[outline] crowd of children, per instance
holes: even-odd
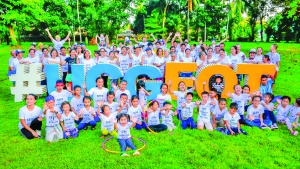
[[[65,40],[61,41],[58,36],[56,40],[52,38],[55,48],[51,49],[50,56],[48,56],[49,49],[39,46],[40,50],[35,50],[35,45],[31,46],[29,58],[23,58],[24,51],[20,50],[12,51],[12,57],[9,62],[9,75],[15,73],[18,64],[30,63],[57,64],[65,66],[63,79],[56,82],[56,91],[49,94],[46,98],[43,110],[35,105],[36,96],[29,94],[26,100],[27,105],[21,108],[19,112],[19,129],[24,136],[29,139],[41,137],[42,118],[46,117],[46,140],[52,142],[65,138],[76,138],[82,130],[87,130],[89,125],[93,131],[100,121],[101,138],[107,135],[116,136],[124,156],[129,156],[125,151],[127,146],[133,150],[137,150],[131,141],[130,128],[138,130],[144,129],[153,132],[160,132],[166,130],[173,131],[177,128],[172,118],[176,115],[183,130],[187,128],[212,131],[215,129],[229,135],[242,134],[248,134],[241,128],[241,124],[261,128],[278,129],[277,123],[286,124],[292,135],[297,135],[298,120],[300,113],[300,98],[296,99],[294,105],[290,105],[291,97],[285,96],[274,98],[272,91],[279,68],[280,56],[276,51],[277,45],[271,45],[271,52],[267,55],[262,55],[262,48],[255,49],[251,49],[248,58],[240,51],[241,45],[231,46],[231,54],[227,56],[223,43],[217,44],[213,43],[209,48],[206,44],[194,45],[189,45],[187,40],[183,44],[180,36],[177,32],[172,40],[170,50],[166,49],[167,40],[155,40],[154,44],[150,42],[146,43],[146,38],[136,46],[132,47],[132,41],[128,41],[130,47],[125,47],[126,43],[110,47],[108,39],[102,35],[95,37],[100,39],[99,50],[95,51],[95,58],[91,58],[91,52],[83,45],[73,45],[69,50],[69,55],[66,55],[66,48],[62,46]],[[190,77],[194,82],[194,86],[188,89],[184,82],[178,83],[178,91],[171,90],[172,80],[168,84],[164,83],[160,86],[161,93],[152,101],[147,99],[150,93],[145,86],[146,75],[137,80],[136,93],[129,93],[126,80],[111,79],[109,84],[108,75],[102,74],[95,80],[96,86],[88,90],[84,82],[82,86],[66,87],[67,81],[72,81],[71,70],[71,64],[84,64],[90,68],[95,64],[104,63],[114,64],[120,67],[124,75],[131,66],[150,64],[158,67],[163,74],[165,65],[167,61],[180,62],[196,62],[199,68],[207,64],[214,63],[224,64],[232,68],[238,63],[253,63],[276,64],[276,75],[263,75],[261,78],[260,91],[250,91],[248,84],[242,87],[239,83],[234,86],[234,93],[228,93],[231,103],[227,109],[228,100],[221,97],[224,86],[222,75],[215,75],[209,83],[210,88],[200,94],[200,100],[196,100],[193,92],[197,87],[196,81],[191,72],[180,72],[181,77]],[[172,106],[171,97],[168,93],[173,94],[177,99],[177,106]],[[196,107],[198,116],[195,122],[194,115]],[[243,75],[237,75],[240,84]],[[180,46],[174,39],[180,38]],[[139,155],[139,151],[135,151],[133,155]],[[109,85],[112,89],[107,89]]]

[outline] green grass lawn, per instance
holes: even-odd
[[[117,154],[113,154],[106,152],[100,146],[104,139],[99,138],[100,134],[100,123],[97,124],[97,130],[81,131],[78,138],[74,139],[62,140],[57,143],[49,143],[42,139],[27,140],[21,136],[17,126],[19,121],[18,116],[18,112],[19,108],[25,105],[26,102],[14,103],[14,96],[10,94],[10,89],[11,83],[6,76],[8,64],[10,46],[0,45],[0,57],[2,61],[0,64],[0,89],[1,93],[0,106],[0,168],[109,168],[300,168],[300,136],[297,137],[291,136],[286,126],[280,125],[278,130],[274,131],[266,130],[261,130],[257,128],[242,127],[249,134],[246,136],[242,135],[238,136],[226,136],[216,131],[212,132],[193,130],[183,130],[179,128],[171,135],[167,132],[163,132],[158,134],[150,134],[144,130],[142,131],[131,130],[132,136],[141,138],[147,142],[146,148],[142,150],[140,157],[122,158]],[[292,102],[294,102],[295,98],[300,97],[300,44],[279,43],[278,51],[281,55],[281,66],[274,90],[275,95],[287,95],[293,97]],[[243,52],[247,54],[250,48],[263,47],[264,51],[269,51],[271,43],[241,43]],[[114,139],[107,143],[107,148],[115,150],[119,150],[118,142]],[[272,142],[267,139],[271,136],[281,137],[281,142]],[[226,50],[228,54],[230,46],[237,43],[226,42]],[[39,98],[37,103],[41,108],[45,98]],[[29,43],[25,43],[22,48],[28,51]],[[137,147],[141,147],[142,143],[133,140]],[[179,122],[174,118],[174,122],[176,126]],[[45,136],[45,131],[43,126],[42,135]],[[94,50],[96,46],[87,48]],[[198,117],[195,113],[194,118]]]

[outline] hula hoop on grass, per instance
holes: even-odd
[[[106,152],[118,154],[122,154],[124,152],[118,151],[110,150],[105,147],[106,142],[114,138],[114,136],[110,136],[112,137],[109,137],[102,142],[102,147]],[[139,151],[145,148],[146,146],[146,141],[142,140],[144,139],[133,137],[130,138],[135,138],[144,144],[143,145],[142,147],[137,149],[137,151]],[[131,151],[133,151],[132,149]]]

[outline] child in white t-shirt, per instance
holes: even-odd
[[[208,100],[209,96],[209,93],[207,92],[202,92],[201,95],[201,102],[196,102],[197,105],[199,105],[199,114],[197,120],[197,127],[199,130],[203,130],[205,125],[205,127],[208,131],[212,131],[213,129],[210,119],[211,119],[211,104],[213,103]]]
[[[152,131],[156,132],[160,132],[166,130],[167,130],[167,126],[165,124],[161,124],[160,121],[159,116],[160,110],[158,101],[154,100],[156,101],[152,101],[149,105],[149,107],[147,111],[149,113],[148,118],[148,126],[147,130],[149,131],[149,127]]]
[[[179,120],[181,120],[181,126],[184,130],[188,127],[190,127],[192,129],[196,128],[196,125],[193,118],[193,113],[195,106],[196,108],[196,103],[194,102],[192,102],[193,97],[193,93],[192,92],[188,92],[186,95],[185,100],[182,104],[181,102],[181,108],[182,108],[180,113],[179,114]]]
[[[93,96],[94,104],[94,109],[96,110],[98,109],[98,105],[97,103],[102,101],[105,102],[107,101],[107,97],[108,89],[104,87],[104,81],[102,77],[97,77],[96,80],[96,87],[91,88],[87,93],[86,90],[86,86],[84,83],[83,85],[85,96]],[[96,114],[95,121],[98,122],[100,121],[98,114]]]
[[[52,95],[54,97],[55,101],[55,109],[61,114],[62,114],[61,105],[62,102],[67,101],[68,101],[68,98],[72,96],[72,93],[70,91],[62,89],[64,88],[64,84],[62,80],[57,80],[56,83],[56,91],[51,92],[50,95]]]
[[[168,129],[168,130],[172,132],[176,127],[173,122],[172,116],[177,115],[177,111],[174,112],[170,109],[172,109],[172,106],[170,102],[165,101],[163,104],[163,108],[161,108],[162,118],[162,124],[166,125]]]
[[[163,106],[163,103],[166,101],[172,101],[171,96],[167,93],[168,91],[168,85],[164,83],[162,85],[161,83],[160,91],[161,89],[161,93],[157,95],[156,99],[159,103],[160,104],[160,108],[164,107]]]
[[[63,138],[63,131],[60,125],[59,126],[59,121],[61,118],[61,114],[59,114],[54,105],[55,105],[55,98],[51,95],[50,95],[46,97],[46,103],[44,103],[44,114],[46,118],[46,140],[50,142],[56,142]]]
[[[107,94],[107,102],[103,103],[109,106],[111,111],[112,112],[116,112],[118,108],[118,105],[120,105],[116,102],[114,102],[115,96],[114,92],[113,91],[109,91]]]
[[[135,95],[133,96],[132,97],[131,103],[132,105],[128,110],[127,114],[132,118],[135,117],[137,118],[137,120],[135,128],[138,130],[140,130],[144,128],[145,128],[146,130],[147,126],[143,119],[142,118],[143,113],[144,115],[144,110],[140,104],[139,105],[139,100],[138,96]],[[126,113],[122,113],[125,114],[126,114]]]
[[[225,114],[228,113],[228,110],[226,106],[227,102],[226,99],[222,98],[220,98],[219,101],[219,103],[215,108],[212,113],[213,114],[212,118],[213,124],[212,123],[213,127],[213,128],[217,128],[217,126],[224,127],[224,123],[223,119]]]
[[[279,123],[284,124],[287,122],[285,121],[292,107],[292,106],[288,104],[290,103],[291,99],[289,96],[282,96],[280,100],[278,100],[278,104],[276,110],[276,118]]]
[[[111,114],[110,107],[107,105],[103,105],[102,103],[98,102],[98,111],[97,111],[101,119],[101,130],[100,128],[102,135],[99,137],[103,138],[109,134],[113,136],[117,136],[118,134],[114,129],[114,124],[110,121],[114,119],[115,119],[118,114],[118,112],[112,112]],[[100,109],[102,109],[102,113],[100,113]]]
[[[140,154],[141,153],[137,150],[132,141],[130,132],[130,128],[135,127],[137,121],[137,117],[135,117],[131,118],[126,114],[120,114],[117,119],[118,120],[112,120],[110,121],[114,123],[114,127],[118,132],[118,141],[120,145],[122,154],[121,156],[124,157],[129,157],[130,155],[125,152],[127,147],[129,147],[134,151],[133,156],[139,156]],[[130,122],[130,119],[131,119],[132,122]]]
[[[226,127],[225,133],[228,135],[234,135],[244,133],[242,134],[247,135],[247,133],[240,128],[240,122],[239,124],[240,116],[237,112],[238,108],[238,104],[236,103],[231,103],[229,113],[226,113],[224,116],[224,120]]]
[[[300,113],[300,98],[297,98],[295,101],[294,105],[291,109],[288,116],[287,116],[286,120],[286,124],[288,128],[292,135],[296,136],[297,134],[298,136],[298,131],[294,131],[293,128],[298,128],[298,124]]]
[[[139,80],[137,84],[137,94],[139,98],[139,103],[143,109],[145,109],[143,108],[147,105],[148,99],[147,101],[147,96],[151,95],[150,94],[146,89],[144,80]]]
[[[80,111],[79,116],[80,117],[82,118],[81,122],[78,125],[78,130],[83,130],[81,129],[87,130],[87,127],[90,126],[91,126],[91,130],[94,130],[96,125],[95,117],[96,115],[95,110],[92,106],[91,108],[91,102],[92,100],[90,96],[84,96],[83,100],[84,106]]]
[[[119,102],[121,97],[119,96],[123,93],[125,93],[126,94],[128,98],[127,103],[130,104],[131,100],[131,95],[130,91],[126,89],[127,85],[127,81],[126,80],[122,80],[120,83],[120,87],[118,90],[118,86],[117,88],[116,84],[112,84],[113,88],[114,88],[115,98],[117,102]]]
[[[74,88],[74,97],[72,98],[70,103],[72,112],[76,115],[78,116],[80,112],[80,110],[84,107],[83,100],[83,96],[81,96],[81,87],[77,85],[75,85]],[[78,124],[79,124],[82,119],[81,118],[77,120],[74,121]]]
[[[128,110],[130,106],[130,104],[128,104],[128,97],[126,93],[122,93],[120,96],[120,99],[119,104],[117,110],[120,114],[121,113],[127,114],[128,112]]]
[[[67,139],[73,137],[71,138],[76,138],[78,135],[78,130],[75,125],[75,120],[78,120],[78,116],[73,112],[71,110],[71,106],[69,102],[63,102],[61,106],[62,106],[63,114],[61,115],[60,124],[64,132],[63,135],[64,138]]]

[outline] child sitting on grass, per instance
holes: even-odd
[[[160,121],[159,116],[160,110],[158,101],[154,100],[156,101],[152,101],[149,105],[149,107],[147,111],[149,113],[148,118],[148,125],[149,125],[148,127],[152,130],[156,132],[158,132],[162,131],[167,130],[167,126],[165,124],[161,124]]]
[[[247,133],[240,128],[240,122],[239,124],[240,116],[237,112],[238,108],[238,104],[236,103],[231,103],[229,112],[224,115],[224,120],[226,127],[225,133],[228,135],[234,135],[244,133],[242,134],[247,135]]]
[[[118,141],[120,145],[122,153],[121,157],[130,157],[130,155],[125,152],[127,147],[129,147],[136,152],[133,153],[133,156],[139,156],[140,154],[141,153],[137,150],[132,141],[130,133],[130,128],[135,127],[137,119],[137,117],[135,117],[131,118],[132,123],[131,121],[130,123],[130,119],[129,115],[125,114],[119,114],[118,118],[117,120],[111,119],[111,122],[114,123],[114,127],[118,132]]]
[[[60,124],[62,127],[64,132],[63,137],[66,139],[71,138],[69,137],[76,138],[78,135],[78,130],[75,125],[75,121],[73,120],[78,120],[78,116],[73,112],[71,110],[71,106],[69,102],[66,101],[62,103],[61,108],[63,110],[63,114],[61,115]]]
[[[253,126],[254,126],[258,127],[262,129],[269,128],[269,125],[270,127],[272,123],[271,120],[267,119],[264,120],[263,118],[264,108],[260,103],[260,97],[258,96],[254,96],[252,99],[252,105],[249,106],[247,111],[246,124],[252,127]]]
[[[290,110],[291,110],[292,106],[290,105],[289,104],[291,100],[292,99],[288,96],[282,96],[280,100],[277,100],[278,103],[276,111],[276,118],[279,123],[283,124],[287,123],[285,121]]]
[[[111,113],[110,108],[108,105],[103,105],[103,102],[98,102],[98,111],[97,111],[100,117],[101,121],[101,130],[100,128],[102,135],[101,134],[100,138],[103,138],[109,134],[113,136],[117,136],[118,134],[114,129],[114,124],[109,120],[114,119],[115,119],[118,114],[118,112],[115,112]],[[102,113],[100,113],[100,108],[102,109]]]
[[[170,109],[172,109],[172,106],[170,102],[164,102],[163,105],[163,109],[165,109],[161,111],[162,115],[162,124],[166,125],[168,128],[168,130],[172,132],[176,127],[173,122],[172,116],[177,115],[177,111],[174,112]]]
[[[294,131],[293,128],[298,128],[298,122],[300,114],[300,98],[297,98],[295,102],[293,107],[292,107],[288,116],[286,119],[286,124],[288,128],[292,135],[296,136],[297,134],[298,136],[298,131]]]
[[[217,126],[222,127],[224,127],[224,123],[223,119],[225,114],[228,113],[228,110],[226,106],[227,102],[226,99],[222,98],[219,99],[219,103],[216,107],[212,113],[213,114],[212,119],[213,125],[212,123],[213,128],[217,128]]]
[[[147,127],[146,123],[143,121],[142,117],[143,111],[142,107],[139,103],[139,99],[137,95],[133,95],[132,98],[131,102],[132,106],[128,109],[128,113],[124,113],[130,115],[131,119],[132,118],[136,117],[137,119],[137,121],[135,127],[138,130],[140,130],[144,128],[146,129]]]
[[[78,130],[83,130],[81,129],[87,130],[87,127],[90,126],[91,126],[91,130],[94,130],[96,125],[96,122],[94,118],[96,115],[95,111],[93,107],[91,107],[91,100],[92,100],[90,96],[84,96],[83,100],[84,106],[80,111],[79,116],[80,117],[82,118],[81,122],[78,125]]]
[[[50,95],[45,98],[46,102],[44,105],[44,114],[46,118],[46,140],[50,142],[56,142],[63,138],[63,131],[60,125],[59,126],[59,121],[61,118],[61,116],[56,109],[54,105],[55,105],[55,98],[51,95]]]
[[[272,122],[271,129],[278,129],[278,127],[276,123],[276,118],[273,111],[276,109],[276,108],[272,102],[271,103],[272,99],[273,101],[274,95],[270,93],[266,93],[264,96],[264,100],[262,101],[261,102],[262,106],[265,108],[264,113],[264,119],[270,119]]]

